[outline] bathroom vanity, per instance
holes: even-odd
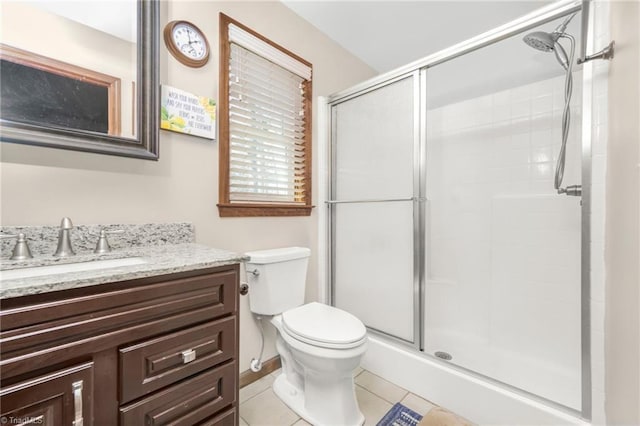
[[[2,387],[1,394],[2,424],[91,425],[236,425],[238,421],[238,288],[240,255],[191,243],[133,248],[126,255],[144,259],[144,263],[106,269],[17,279],[3,280],[1,293],[0,330],[1,355],[0,366]]]

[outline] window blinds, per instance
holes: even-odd
[[[229,188],[229,202],[304,204],[306,188],[305,175],[305,128],[308,117],[304,116],[305,107],[304,78],[266,58],[232,41],[230,45],[229,78],[229,131],[230,135]]]
[[[233,24],[229,24],[228,31],[230,42],[249,50],[261,57],[269,60],[275,64],[301,77],[306,80],[310,80],[312,72],[311,67],[301,62],[295,58],[252,34]]]

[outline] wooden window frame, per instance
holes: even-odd
[[[246,26],[220,12],[219,26],[220,30],[219,77],[219,100],[218,109],[219,137],[219,202],[217,206],[221,217],[291,216],[309,216],[313,208],[312,201],[312,78],[304,81],[304,112],[306,119],[304,137],[305,169],[304,179],[305,185],[305,195],[304,204],[268,203],[243,203],[231,202],[229,197],[230,175],[229,163],[230,159],[229,89],[229,64],[230,56],[229,25],[233,24],[311,68],[312,64]]]
[[[98,86],[107,88],[108,106],[108,135],[120,136],[121,130],[121,118],[120,114],[121,104],[120,88],[121,82],[120,78],[115,77],[54,59],[11,46],[0,43],[0,58],[18,64],[76,80],[78,80]],[[49,123],[42,123],[40,124],[45,126]]]

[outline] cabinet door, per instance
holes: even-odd
[[[7,387],[0,391],[1,409],[0,423],[7,424],[58,426],[89,426],[93,424],[91,409],[93,377],[93,363],[89,362],[84,364],[61,370]]]

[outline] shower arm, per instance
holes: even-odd
[[[566,33],[566,30],[571,20],[576,16],[578,12],[575,12],[569,16],[555,29],[553,33],[555,34],[559,34],[559,37]]]
[[[591,55],[586,56],[577,60],[577,64],[582,64],[588,61],[599,59],[610,60],[614,57],[615,45],[615,41],[611,41],[605,48],[598,52]]]

